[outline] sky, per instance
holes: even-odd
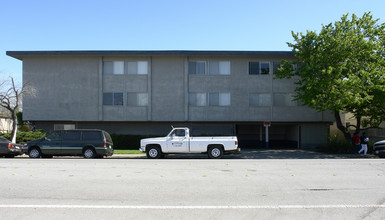
[[[0,80],[6,79],[12,76],[20,83],[22,82],[22,61],[13,58],[6,55],[6,51],[65,50],[231,50],[254,51],[291,51],[286,42],[293,42],[291,31],[304,33],[308,30],[320,32],[322,26],[340,20],[343,14],[355,14],[360,17],[366,12],[372,12],[374,19],[380,19],[378,23],[385,23],[385,0],[379,0],[263,0],[147,0],[0,0]]]

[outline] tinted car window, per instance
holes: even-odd
[[[60,131],[56,131],[52,133],[45,137],[48,139],[51,140],[60,140],[61,138],[61,133]]]
[[[0,142],[9,142],[9,140],[5,139],[7,138],[1,137],[0,138]]]
[[[112,143],[113,143],[111,136],[106,132],[103,132],[107,142]]]
[[[100,140],[102,139],[101,132],[99,131],[83,131],[82,134],[82,139],[85,140]]]
[[[81,132],[79,131],[64,131],[63,138],[63,140],[80,140],[80,138]]]

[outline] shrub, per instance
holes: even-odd
[[[16,142],[20,144],[24,144],[26,142],[34,140],[39,139],[47,135],[47,133],[43,130],[37,130],[35,131],[18,131],[17,134],[16,138]],[[2,133],[4,134],[0,134],[0,136],[2,136],[8,139],[11,139],[9,133]]]

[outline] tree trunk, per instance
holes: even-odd
[[[334,113],[337,125],[337,128],[343,133],[346,140],[350,142],[351,142],[351,136],[350,132],[348,132],[346,128],[342,123],[340,115],[340,112],[336,111]]]
[[[359,133],[360,133],[361,121],[361,117],[359,116],[357,117],[356,118],[356,132]]]
[[[12,121],[12,125],[11,140],[14,143],[16,143],[17,127],[17,119],[16,110],[15,110],[13,111],[12,112],[11,117]]]

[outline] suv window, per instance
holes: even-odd
[[[107,142],[112,143],[113,143],[111,136],[110,137],[109,133],[103,131],[103,133],[105,137]]]
[[[3,142],[9,142],[6,138],[2,137],[0,137],[0,141]]]
[[[102,140],[101,132],[99,131],[83,131],[82,134],[82,139],[85,140]]]
[[[79,131],[64,131],[63,138],[63,140],[80,140],[80,138],[81,132]]]
[[[61,131],[54,131],[54,132],[46,136],[47,139],[50,140],[56,141],[57,140],[61,140]]]

